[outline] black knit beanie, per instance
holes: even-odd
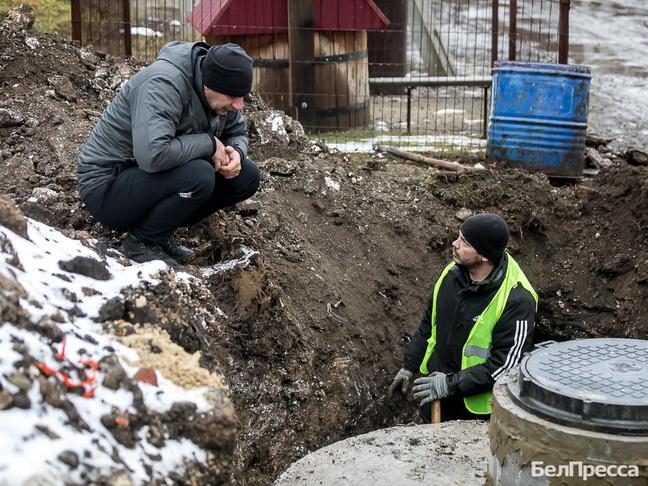
[[[504,220],[498,215],[491,213],[481,213],[472,216],[465,220],[460,229],[466,241],[472,245],[479,254],[493,262],[497,262],[504,252],[508,243],[510,231],[508,226]]]
[[[253,72],[252,64],[252,60],[238,44],[228,43],[223,45],[212,46],[205,57],[203,63],[203,84],[212,90],[233,97],[240,97],[248,95],[251,89]]]

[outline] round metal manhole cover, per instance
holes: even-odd
[[[648,341],[629,339],[610,339],[580,340],[556,343],[541,347],[525,357],[520,365],[519,378],[514,387],[509,387],[515,401],[528,410],[539,414],[551,420],[588,429],[635,435],[648,435]]]

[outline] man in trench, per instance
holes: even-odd
[[[538,297],[517,263],[505,250],[509,239],[509,227],[500,216],[490,213],[472,215],[461,225],[458,237],[452,244],[452,260],[443,270],[427,302],[418,329],[409,342],[405,353],[403,367],[399,370],[390,387],[390,394],[407,393],[411,381],[417,371],[424,375],[414,380],[413,398],[420,401],[421,415],[424,421],[430,421],[432,401],[441,400],[441,420],[488,418],[492,410],[492,389],[496,379],[519,362],[523,354],[531,349]]]
[[[193,259],[194,251],[178,243],[174,236],[176,228],[197,223],[220,209],[252,197],[259,185],[259,170],[247,157],[248,135],[247,125],[240,113],[252,85],[252,59],[236,44],[210,46],[201,42],[192,43],[177,41],[164,45],[154,63],[140,71],[127,82],[107,108],[82,149],[77,164],[80,196],[91,214],[106,227],[128,231],[120,250],[135,262],[162,260],[173,267]]]

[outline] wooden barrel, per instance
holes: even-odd
[[[314,54],[313,65],[315,81],[313,99],[316,106],[315,120],[312,126],[306,126],[306,130],[318,132],[367,126],[369,122],[369,81],[366,31],[315,31],[314,36]],[[291,105],[289,89],[289,50],[287,34],[271,34],[267,35],[221,36],[208,38],[207,42],[213,45],[231,42],[241,45],[254,60],[253,88],[271,107],[284,111],[295,118],[295,113]]]
[[[315,33],[314,44],[315,57],[314,61],[315,79],[316,131],[324,131],[345,128],[363,127],[369,124],[369,84],[367,42],[367,31],[320,31]]]

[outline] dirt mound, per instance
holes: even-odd
[[[648,310],[647,167],[629,165],[617,157],[595,177],[578,185],[555,187],[545,177],[514,170],[493,170],[478,174],[450,174],[376,156],[351,157],[308,144],[293,121],[266,110],[261,101],[252,99],[248,113],[252,127],[251,153],[262,169],[262,188],[253,201],[222,212],[179,236],[200,253],[199,266],[189,270],[202,282],[200,289],[178,295],[170,284],[135,290],[110,317],[136,327],[146,323],[165,329],[174,341],[190,353],[201,351],[201,364],[225,375],[241,426],[235,466],[238,484],[266,484],[300,456],[342,438],[415,418],[414,406],[388,400],[385,395],[390,380],[400,364],[404,344],[417,324],[425,300],[443,263],[450,258],[449,248],[461,221],[474,212],[489,210],[501,213],[513,227],[511,250],[541,296],[536,340],[599,336],[648,337],[648,324],[643,317]],[[81,205],[76,191],[75,158],[104,106],[127,77],[141,67],[136,61],[119,59],[78,47],[56,36],[14,31],[0,35],[2,97],[0,106],[0,170],[0,192],[9,195],[28,216],[58,228],[76,239],[98,238],[97,248],[113,248],[122,236],[99,227]],[[217,261],[243,259],[247,266],[228,269],[213,266]],[[134,304],[142,294],[147,298],[144,307]]]
[[[160,274],[160,262],[139,268],[122,266],[113,258],[99,259],[98,255],[78,241],[69,239],[50,227],[30,220],[27,224],[28,239],[0,225],[0,302],[3,308],[0,332],[0,408],[2,415],[3,454],[0,460],[1,484],[60,483],[116,484],[121,480],[129,484],[155,482],[167,484],[175,476],[206,484],[221,484],[228,480],[237,428],[236,415],[220,378],[197,365],[198,356],[190,356],[180,347],[165,343],[163,332],[150,333],[134,349],[124,348],[114,336],[108,335],[97,321],[107,303],[126,296],[123,308],[145,308],[142,280],[153,286],[166,279],[177,294],[191,293],[191,281],[179,286],[173,274]],[[110,324],[114,334],[131,334],[122,339],[132,342],[137,332],[130,324],[117,320]],[[123,288],[129,285],[139,288],[133,302]],[[184,366],[174,368],[164,367],[175,360]],[[104,272],[87,272],[92,263]]]

